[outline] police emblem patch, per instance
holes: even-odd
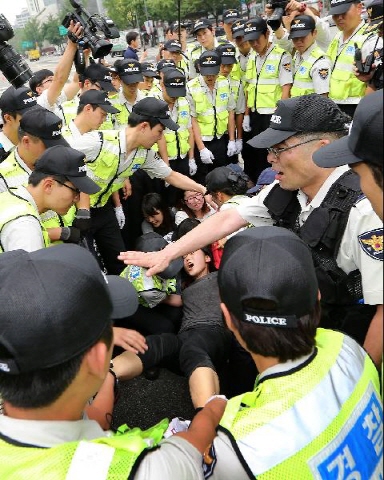
[[[358,236],[359,241],[360,245],[364,252],[372,258],[376,260],[383,261],[383,228],[378,228],[380,229],[375,229],[364,233]]]
[[[325,80],[328,76],[329,74],[329,69],[324,68],[319,70],[319,76],[323,79]]]
[[[283,64],[283,68],[288,72],[291,72],[291,63],[285,63],[287,64]]]
[[[214,469],[217,462],[217,459],[215,449],[213,443],[204,451],[203,456],[203,465],[202,463],[203,468],[204,478],[207,479],[213,474]]]

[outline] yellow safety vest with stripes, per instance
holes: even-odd
[[[72,120],[77,116],[77,112],[79,104],[78,97],[74,97],[72,100],[64,102],[62,105],[63,114],[65,119],[65,125],[69,125]],[[99,128],[99,130],[111,130],[115,128],[115,115],[108,113],[106,119]],[[110,99],[111,103],[114,97],[109,97],[109,101]]]
[[[297,70],[294,74],[293,79],[293,84],[290,92],[291,97],[295,97],[314,93],[315,91],[311,75],[311,71],[315,63],[320,59],[325,57],[325,53],[318,47],[315,47],[311,52],[309,56],[306,60],[302,61]]]
[[[227,132],[229,115],[228,108],[228,103],[231,93],[229,81],[222,77],[218,77],[216,84],[217,87],[216,92],[215,104],[213,105],[202,88],[200,82],[200,76],[188,81],[188,90],[194,101],[197,118],[196,118],[200,128],[201,137],[208,136],[221,136]]]
[[[3,228],[11,222],[22,217],[34,217],[39,222],[45,247],[50,246],[50,240],[47,232],[41,221],[39,214],[31,203],[16,194],[14,188],[8,191],[0,193],[0,203],[1,207],[0,212],[0,253],[4,252],[4,250],[1,239]]]
[[[84,440],[65,443],[49,448],[29,447],[11,444],[0,439],[0,479],[23,478],[50,480],[64,480],[69,478],[78,479],[92,478],[92,472],[97,472],[97,479],[103,478],[107,480],[132,480],[136,471],[135,465],[139,456],[145,451],[156,447],[161,440],[164,433],[168,426],[168,420],[163,420],[156,425],[144,431],[138,428],[130,429],[126,426],[120,427],[115,435],[88,441]],[[101,478],[101,472],[106,473]]]
[[[382,429],[383,411],[379,391],[379,380],[377,371],[371,359],[355,341],[340,332],[318,329],[316,337],[317,350],[303,365],[281,375],[272,375],[256,382],[255,390],[229,400],[220,424],[234,436],[240,453],[254,476],[259,480],[294,479],[355,479],[382,478]]]
[[[260,108],[275,108],[282,95],[282,87],[279,80],[279,69],[282,58],[286,52],[278,45],[274,45],[266,57],[259,74],[257,74],[256,65],[256,56],[252,55],[248,62],[245,77],[247,97],[247,106],[253,110]]]
[[[358,103],[359,99],[364,96],[366,88],[366,84],[358,80],[354,73],[354,66],[355,42],[360,49],[369,35],[365,32],[367,25],[363,25],[355,34],[351,36],[349,40],[343,47],[339,55],[338,52],[339,40],[342,36],[344,32],[338,32],[328,47],[327,54],[333,62],[333,66],[330,78],[330,88],[329,97],[336,102],[349,100],[353,103]]]

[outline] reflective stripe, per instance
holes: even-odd
[[[292,408],[278,416],[249,435],[237,440],[237,444],[243,456],[254,475],[259,475],[267,471],[296,454],[327,428],[340,412],[340,408],[350,397],[363,373],[364,360],[367,355],[351,338],[344,336],[342,346],[334,364],[318,385],[303,398],[296,402]],[[352,370],[349,361],[351,354],[345,354],[352,350],[361,363],[361,368],[356,368]],[[255,455],[255,449],[256,445],[262,445],[263,456]],[[344,370],[344,365],[348,365],[349,375],[347,379]],[[319,412],[324,411],[323,415],[314,416],[312,412]],[[305,425],[305,429],[300,428],[300,424]],[[291,439],[287,443],[287,438]]]
[[[107,445],[103,445],[94,443],[81,441],[78,446],[75,452],[68,470],[65,480],[76,480],[88,478],[94,480],[107,480],[110,466],[115,453],[115,449]]]

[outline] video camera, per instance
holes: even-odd
[[[14,37],[14,33],[13,28],[3,14],[0,14],[0,69],[8,81],[16,88],[23,86],[31,78],[33,74],[28,65],[21,55],[14,50],[12,46],[7,43],[7,41]]]
[[[80,23],[83,28],[83,36],[76,41],[81,49],[91,48],[93,58],[100,58],[109,54],[113,46],[113,44],[106,39],[112,39],[119,38],[120,34],[118,29],[110,19],[105,19],[97,14],[90,15],[77,0],[70,0],[70,2],[75,11],[66,15],[62,22],[63,27],[68,28],[72,19],[76,23]]]
[[[271,27],[273,31],[276,31],[280,26],[282,22],[282,18],[285,14],[285,10],[288,4],[288,0],[283,0],[285,1],[275,1],[271,2],[271,7],[274,11],[272,15],[267,19],[267,24]]]
[[[354,43],[355,49],[354,59],[355,61],[355,65],[357,69],[360,74],[368,74],[371,72],[373,63],[374,63],[375,59],[373,52],[369,55],[366,58],[364,63],[362,60],[362,54],[361,50],[356,43]]]

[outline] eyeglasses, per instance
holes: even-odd
[[[56,179],[55,180],[56,182],[63,186],[64,186],[69,189],[77,196],[79,196],[81,192],[78,188],[75,188],[68,185],[67,184],[60,181]]]
[[[201,193],[196,193],[198,194],[189,197],[185,199],[185,202],[189,203],[192,202],[196,202],[202,199],[203,198],[203,194]]]
[[[268,153],[272,153],[276,158],[279,158],[280,154],[284,152],[297,147],[308,143],[314,141],[319,140],[317,139],[312,139],[292,145],[287,147],[279,148],[267,148]]]
[[[51,78],[48,78],[43,81],[36,86],[41,86],[45,85],[45,84],[53,81],[53,77],[49,77]]]

